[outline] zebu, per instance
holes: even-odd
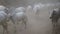
[[[39,16],[40,9],[40,5],[34,5],[33,10],[35,13],[36,16],[38,14]]]
[[[15,27],[16,28],[16,23],[17,24],[19,23],[17,22],[23,21],[21,22],[25,24],[25,27],[26,29],[27,17],[25,14],[25,8],[23,7],[19,7],[11,11],[10,16],[10,18],[14,25],[14,29]],[[15,30],[16,33],[16,29]]]
[[[40,10],[40,9],[44,7],[46,5],[44,5],[40,3],[36,4],[35,4],[33,8],[33,11],[36,13],[34,14],[39,16]]]
[[[3,34],[4,34],[5,30],[7,33],[8,34],[8,30],[7,19],[8,17],[6,13],[7,8],[5,6],[1,5],[0,6],[0,25],[4,26],[3,27]]]
[[[55,8],[57,9],[54,9],[51,15],[50,19],[52,20],[53,28],[53,33],[57,34],[57,26],[58,28],[57,24],[58,26],[58,21],[60,17],[60,8]]]

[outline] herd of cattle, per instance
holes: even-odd
[[[14,25],[15,31],[16,33],[16,23],[17,25],[19,21],[23,21],[21,22],[25,24],[25,28],[26,28],[26,24],[28,20],[28,19],[25,13],[26,12],[26,8],[24,7],[11,8],[8,8],[2,5],[0,5],[0,23],[3,27],[3,34],[4,34],[5,30],[7,33],[8,34],[8,26],[7,22],[9,22],[11,20]],[[58,9],[54,9],[52,14],[51,15],[50,19],[52,19],[52,23],[55,22],[53,23],[57,22],[60,16],[60,8],[56,8]],[[31,6],[28,6],[28,10],[30,8],[34,10],[36,15],[37,13],[38,15],[38,11],[41,10],[39,9],[45,5],[39,6],[42,4],[38,5],[35,5],[33,9]]]

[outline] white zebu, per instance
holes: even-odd
[[[8,26],[7,23],[7,19],[8,17],[6,13],[5,13],[7,9],[5,6],[1,5],[0,6],[0,25],[4,26],[3,27],[3,34],[4,34],[5,30],[7,33],[8,34],[8,28],[7,30]]]
[[[40,9],[40,5],[34,5],[33,10],[35,13],[36,15],[38,13]]]
[[[33,8],[33,11],[36,13],[34,14],[39,16],[40,10],[43,6],[44,8],[44,5],[40,3],[36,4],[35,4]]]
[[[13,14],[10,14],[10,18],[13,23],[15,27],[13,28],[16,28],[16,26],[18,23],[18,22],[22,21],[25,25],[25,27],[26,29],[27,17],[25,14],[25,8],[23,7],[19,7],[14,10],[10,12],[12,13],[13,11]],[[15,31],[16,33],[16,30]]]

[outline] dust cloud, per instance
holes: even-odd
[[[6,5],[5,3],[5,6],[12,7],[16,7],[25,6],[25,7],[29,5],[33,6],[35,4],[41,3],[45,6],[42,8],[41,7],[39,14],[41,16],[34,15],[34,13],[31,9],[31,11],[28,10],[26,13],[27,17],[28,16],[27,29],[24,29],[24,24],[21,24],[21,23],[17,25],[17,34],[52,34],[52,24],[49,18],[51,11],[55,8],[59,7],[60,6],[60,2],[59,4],[58,0],[7,0],[5,1]],[[10,21],[8,24],[8,26],[9,34],[14,34],[14,30],[13,26],[14,26],[12,22]],[[3,29],[2,28],[0,25],[0,33],[2,34]],[[8,3],[6,3],[6,2],[7,2]],[[3,5],[4,5],[4,4],[3,3]]]

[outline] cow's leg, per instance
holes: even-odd
[[[55,22],[53,25],[53,33],[51,34],[57,34],[57,24]]]
[[[16,22],[14,18],[12,17],[14,16],[10,16],[10,18],[14,26],[14,33],[16,34]]]
[[[11,16],[10,18],[14,26],[14,34],[16,34],[16,22]]]
[[[22,20],[25,25],[25,30],[27,26],[27,21],[28,21],[27,17],[26,17]]]
[[[9,33],[8,28],[8,26],[6,22],[5,29],[7,33],[8,34]]]
[[[4,23],[2,24],[3,28],[3,34],[4,34],[5,30],[7,33],[8,34],[8,27],[7,23]]]
[[[13,21],[14,30],[14,34],[16,34],[16,24],[13,20],[12,23]]]
[[[25,30],[26,28],[26,24],[27,26],[26,21],[23,21],[25,25]]]
[[[58,27],[57,29],[58,25],[57,27],[58,23],[58,20],[59,18],[55,19],[53,21],[53,34],[57,34],[58,33],[57,31]]]
[[[26,28],[26,22],[23,18],[22,23],[23,24],[25,25],[25,30]]]
[[[3,27],[3,34],[4,34],[5,30]]]

